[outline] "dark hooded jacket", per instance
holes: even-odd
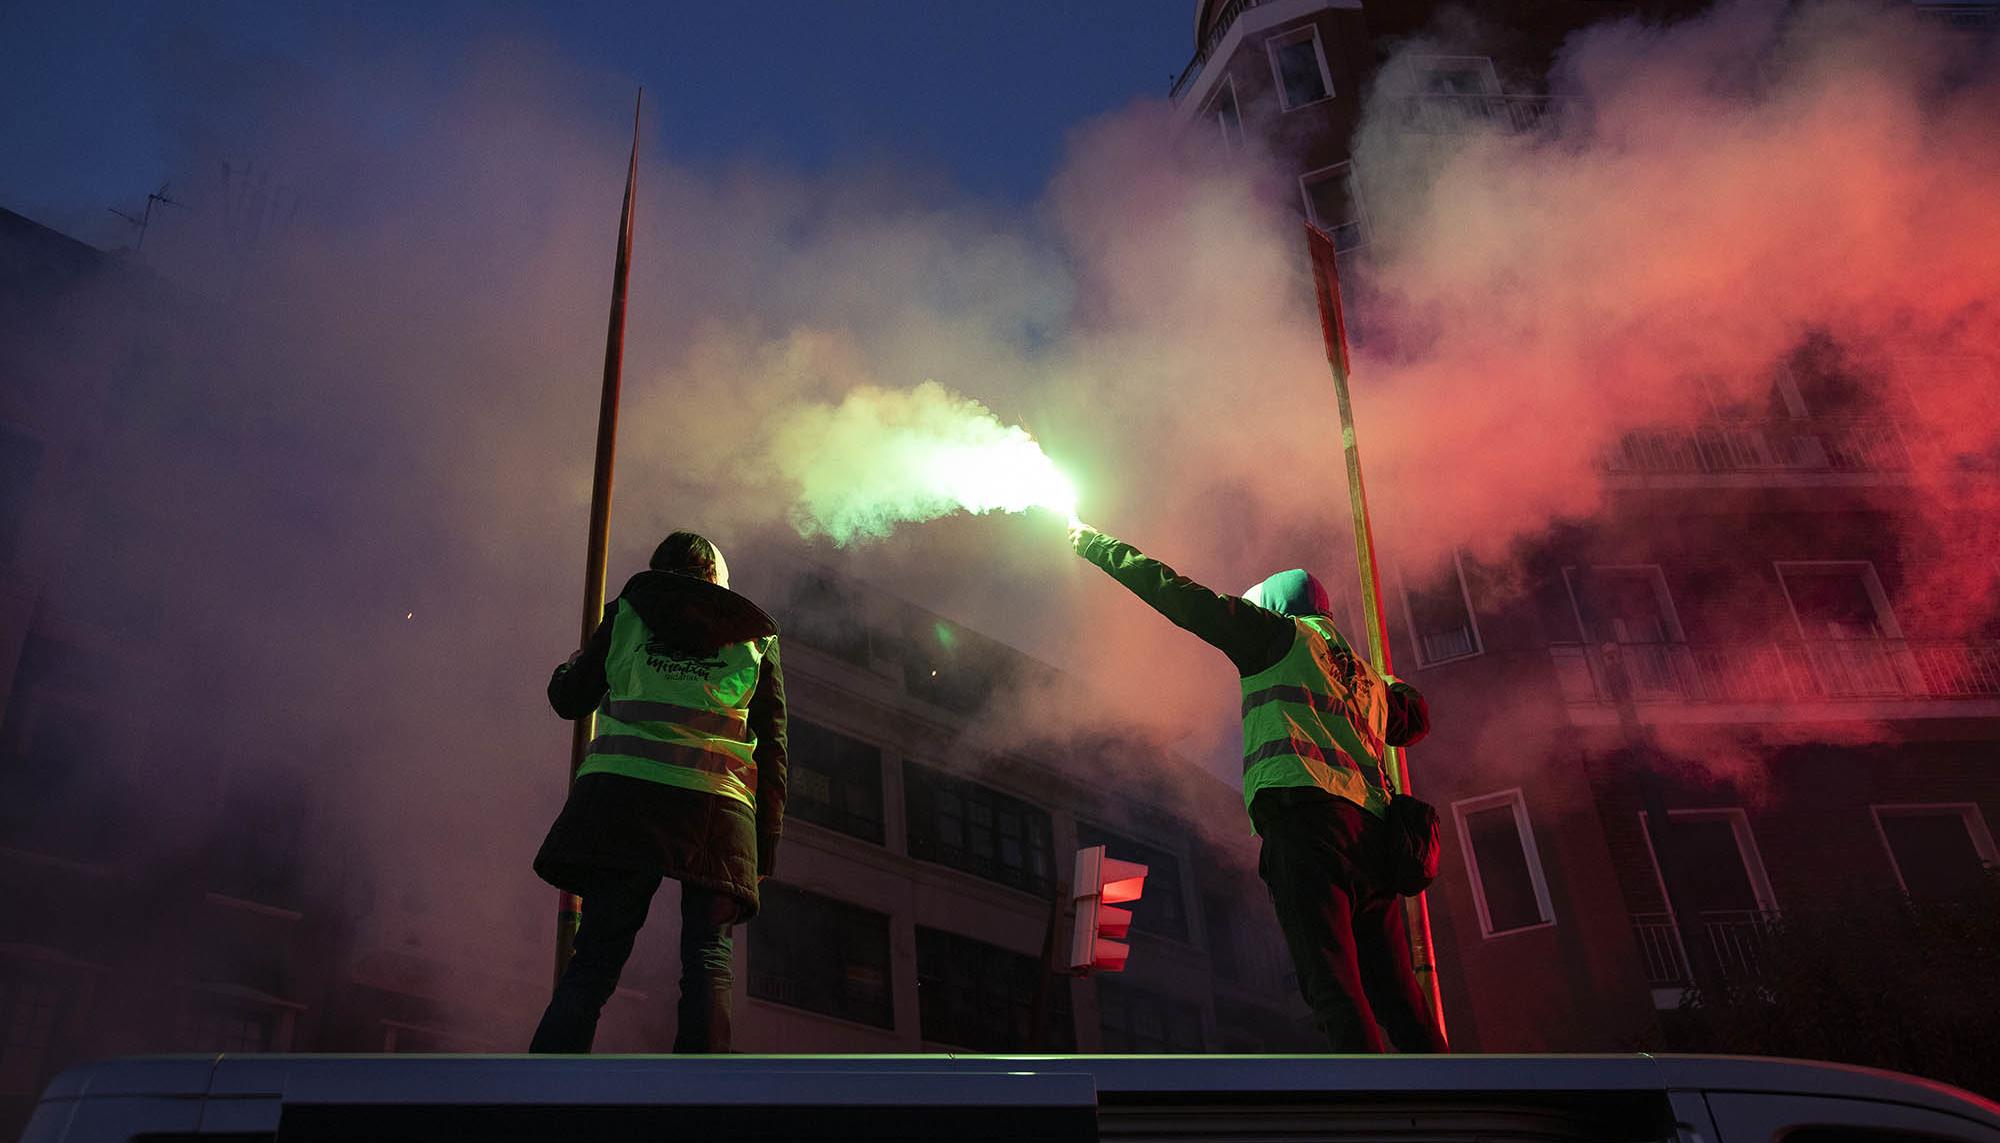
[[[651,634],[653,644],[704,655],[733,643],[769,639],[748,714],[757,771],[756,812],[732,798],[607,772],[579,776],[534,861],[537,874],[556,887],[588,897],[593,879],[604,871],[632,871],[655,874],[730,895],[741,903],[743,921],[758,910],[758,879],[772,873],[782,828],[787,772],[785,703],[775,623],[750,600],[710,582],[671,572],[645,571],[631,578],[617,598],[630,603]],[[549,701],[559,717],[584,718],[604,699],[608,686],[606,664],[618,599],[606,606],[603,620],[574,662],[557,666],[548,686]]]
[[[1277,665],[1290,652],[1297,630],[1294,617],[1330,616],[1330,597],[1316,577],[1299,568],[1280,572],[1255,585],[1239,597],[1216,593],[1128,544],[1093,530],[1085,530],[1077,541],[1078,552],[1178,626],[1193,633],[1228,656],[1242,678],[1256,675]],[[1406,747],[1424,736],[1429,730],[1428,708],[1421,694],[1407,682],[1389,680],[1386,743]],[[1317,790],[1305,790],[1294,796],[1321,796]],[[1266,791],[1263,796],[1288,791]]]

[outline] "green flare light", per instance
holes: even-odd
[[[1038,507],[1052,511],[1066,519],[1074,516],[1078,495],[1073,483],[1063,475],[1026,431],[1015,425],[1000,440],[942,448],[932,457],[934,485],[964,510],[977,514],[994,511],[1019,512]]]
[[[790,518],[804,537],[827,536],[841,547],[860,539],[886,537],[900,524],[923,522],[959,512],[978,514],[1043,509],[1073,523],[1079,493],[1024,427],[1004,424],[981,403],[950,391],[935,381],[926,381],[905,391],[863,385],[846,393],[838,405],[797,405],[778,418],[768,455],[769,467],[797,487]]]

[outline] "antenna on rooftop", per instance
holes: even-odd
[[[173,199],[169,195],[170,183],[162,183],[158,189],[147,196],[145,208],[141,216],[136,218],[129,214],[114,207],[106,208],[137,228],[140,236],[134,246],[135,251],[143,248],[143,244],[155,204],[185,208],[185,204]]]

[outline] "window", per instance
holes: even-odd
[[[1097,978],[1102,1050],[1108,1053],[1140,1053],[1203,1052],[1205,1048],[1198,1005],[1102,976]]]
[[[1845,641],[1901,638],[1901,634],[1873,565],[1863,561],[1840,561],[1832,562],[1779,562],[1775,566],[1802,638],[1808,641]]]
[[[972,714],[984,709],[996,693],[1004,691],[1013,681],[1018,665],[1016,651],[938,618],[914,618],[900,645],[905,685],[910,695],[962,714]]]
[[[1288,110],[1329,98],[1333,95],[1332,83],[1316,28],[1308,27],[1292,33],[1273,37],[1266,43],[1283,109]]]
[[[220,833],[215,843],[210,887],[224,896],[292,909],[301,904],[304,872],[302,845],[305,821],[305,793],[299,788],[273,784],[267,776],[262,786],[253,781],[239,781],[225,798],[223,819],[231,828]]]
[[[1579,626],[1587,642],[1610,641],[1632,644],[1651,644],[1682,641],[1682,631],[1661,569],[1657,565],[1592,567],[1584,575],[1574,568],[1563,569],[1578,616]]]
[[[882,777],[882,755],[879,747],[795,718],[789,724],[786,816],[800,819],[878,844],[884,841]]]
[[[1121,837],[1087,823],[1079,822],[1077,827],[1078,847],[1105,846],[1107,857],[1144,864],[1148,869],[1143,895],[1133,906],[1133,930],[1183,941],[1190,939],[1178,861],[1172,854]]]
[[[1337,252],[1361,246],[1365,240],[1362,216],[1352,182],[1352,163],[1342,163],[1307,173],[1299,178],[1307,215],[1315,224],[1333,236]]]
[[[34,1095],[42,1085],[64,1005],[64,990],[54,982],[20,972],[17,965],[10,965],[10,979],[0,980],[0,1094]]]
[[[1522,791],[1517,789],[1452,803],[1456,820],[1483,934],[1490,937],[1555,923],[1550,897]]]
[[[1405,79],[1409,92],[1416,95],[1453,97],[1498,95],[1500,90],[1495,67],[1489,56],[1431,56],[1415,55],[1404,58],[1407,75]]]
[[[254,995],[225,986],[197,986],[191,998],[192,1008],[183,1027],[183,1047],[191,1051],[252,1053],[289,1050],[294,1012],[282,1001],[254,999]]]
[[[1989,869],[2000,862],[1992,837],[1977,806],[1967,803],[1934,805],[1886,805],[1872,807],[1873,816],[1900,885],[1908,896],[1921,900],[1975,900],[1987,882]]]
[[[386,1019],[380,1022],[383,1030],[382,1053],[449,1053],[492,1052],[501,1050],[496,1044],[467,1038],[455,1032],[438,1028]]]
[[[1681,670],[1685,653],[1667,645],[1683,642],[1683,633],[1661,569],[1655,565],[1565,568],[1563,572],[1575,612],[1581,639],[1591,643],[1614,642],[1624,645],[1621,659],[1636,698],[1680,695],[1683,689]]]
[[[1775,902],[1745,813],[1739,809],[1715,810],[1675,810],[1669,812],[1671,835],[1666,841],[1668,859],[1676,863],[1676,869],[1690,893],[1689,907],[1704,915],[1731,915],[1775,910]],[[1641,820],[1658,869],[1662,840],[1652,835],[1650,822],[1642,812]]]
[[[1047,811],[990,788],[913,763],[904,764],[909,856],[954,868],[1045,898],[1054,890],[1051,819]]]
[[[830,576],[816,575],[799,580],[781,611],[787,636],[856,666],[870,668],[873,656],[873,633],[864,616],[860,600],[851,590]]]
[[[117,795],[105,788],[104,771],[76,765],[78,760],[116,758],[114,741],[106,724],[82,703],[68,701],[44,690],[17,686],[0,737],[0,842],[68,858],[91,860],[106,856],[122,823]]]
[[[1466,588],[1461,557],[1455,550],[1450,560],[1427,582],[1415,590],[1405,589],[1404,598],[1407,620],[1420,667],[1480,654],[1483,650]]]
[[[1041,959],[948,932],[919,926],[916,931],[920,1013],[923,1040],[981,1051],[1072,1051],[1075,1045],[1074,1021],[1070,1000],[1070,977],[1047,973]],[[1033,1011],[1038,989],[1046,987],[1042,1042],[1033,1036]]]
[[[1224,146],[1231,148],[1241,147],[1243,140],[1243,130],[1239,107],[1232,78],[1224,78],[1203,113],[1216,124]]]
[[[1922,679],[1905,677],[1909,666],[1896,641],[1902,634],[1872,564],[1864,562],[1779,563],[1775,566],[1805,647],[1795,653],[1805,673],[1799,682],[1812,691],[1836,698],[1860,698],[1923,693]]]
[[[21,535],[32,499],[36,476],[41,464],[43,445],[37,438],[14,426],[0,424],[0,564],[17,561]]]
[[[1204,924],[1207,935],[1212,969],[1219,978],[1231,981],[1242,981],[1245,977],[1236,937],[1236,926],[1240,921],[1235,908],[1227,897],[1216,894],[1204,894],[1202,899]]]
[[[761,889],[762,908],[750,932],[748,993],[751,997],[883,1028],[894,1028],[890,974],[889,917],[842,901],[767,881]]]

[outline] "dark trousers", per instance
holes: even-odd
[[[571,957],[530,1043],[531,1053],[586,1053],[591,1049],[603,1004],[612,996],[662,879],[655,874],[607,874],[582,895],[582,914]],[[681,980],[674,1053],[717,1053],[730,1051],[730,1002],[732,982],[730,929],[740,910],[734,898],[683,883],[681,897]]]
[[[1384,886],[1388,839],[1385,824],[1349,801],[1316,792],[1284,790],[1259,793],[1252,811],[1263,840],[1258,871],[1268,887],[1295,967],[1302,994],[1333,1052],[1378,1053],[1386,1051],[1382,1029],[1402,1052],[1443,1052],[1449,1050],[1414,976],[1401,897]]]

